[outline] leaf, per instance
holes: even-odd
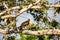
[[[45,36],[44,39],[45,40],[49,40],[49,36]]]

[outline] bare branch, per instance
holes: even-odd
[[[5,12],[15,9],[13,10],[18,9],[21,7],[17,6],[15,7],[13,7],[5,10],[0,13],[0,16],[4,14]]]
[[[25,30],[22,32],[25,34],[29,34],[36,35],[40,36],[38,35],[50,35],[54,34],[55,35],[59,35],[60,34],[60,30],[58,29],[49,29],[47,30],[41,30],[37,31]]]
[[[20,10],[19,13],[14,14],[16,15],[8,15],[0,17],[3,18],[1,19],[12,17],[16,17],[23,13],[25,11],[29,9],[34,5],[38,3],[40,0],[38,0],[36,3],[32,4],[31,4],[27,7]]]
[[[36,31],[28,30],[23,30],[22,33],[26,34],[35,35],[39,36],[40,35],[53,35],[51,34],[56,35],[60,35],[60,30],[58,29],[49,29],[45,30],[40,30]],[[7,30],[0,29],[0,33],[5,34],[9,33],[8,32]],[[14,31],[15,31],[15,30],[14,29]]]
[[[6,12],[6,11],[14,9],[19,9],[21,7],[17,6],[15,7],[13,7],[7,10],[7,9],[4,11],[0,13],[0,16]],[[23,6],[23,8],[20,13],[17,13],[17,15],[27,10],[27,7],[26,9],[27,6]],[[48,7],[60,7],[60,5],[45,5]],[[10,16],[12,15],[6,15],[6,17],[4,16],[2,16],[3,19],[7,17],[7,18],[12,17],[16,17],[14,15]],[[30,8],[36,8],[34,9],[38,8],[42,8],[39,6],[33,6]]]
[[[60,5],[56,4],[57,5],[45,5],[48,7],[60,7]]]
[[[3,4],[8,10],[8,7],[5,3],[4,1]]]
[[[20,8],[19,6],[15,6],[15,7],[10,8],[7,10],[7,9],[0,13],[0,17],[2,15],[7,11],[9,11],[15,9],[13,10],[17,9],[21,9]],[[60,5],[45,5],[48,7],[60,7]],[[39,6],[32,6],[34,7],[30,7],[33,8],[42,8]],[[24,8],[28,6],[26,6],[21,7]]]
[[[0,28],[0,33],[5,34],[9,31],[1,29]]]
[[[16,17],[16,15],[7,15],[5,16],[0,17],[3,19],[6,18]]]

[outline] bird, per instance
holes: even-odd
[[[30,19],[29,19],[25,21],[20,25],[23,27],[25,27],[29,25]]]
[[[21,30],[22,32],[23,28],[25,28],[29,25],[30,21],[30,19],[29,19],[25,21],[24,21],[19,28],[19,30]]]

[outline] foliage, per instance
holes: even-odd
[[[60,12],[60,7],[56,8],[58,7],[54,8],[59,15]],[[57,3],[59,2],[60,5],[60,1],[56,2],[55,4],[59,4]]]
[[[16,37],[14,36],[4,36],[4,40],[15,40]]]
[[[60,25],[59,24],[56,20],[52,20],[51,22],[51,20],[49,21],[47,9],[48,11],[49,9],[50,8],[45,5],[48,4],[48,1],[44,0],[42,0],[37,4],[32,6],[36,6],[37,5],[41,7],[42,8],[33,9],[35,8],[28,9],[26,12],[30,13],[34,18],[35,19],[33,20],[37,22],[36,26],[35,24],[30,24],[27,26],[27,30],[37,31],[38,30],[42,30],[47,29],[45,27],[41,26],[39,26],[39,22],[41,21],[43,25],[43,22],[47,28],[48,27],[51,28],[49,27],[56,28],[60,29]],[[9,8],[16,6],[20,6],[21,10],[23,7],[24,6],[29,6],[27,5],[32,4],[36,2],[36,0],[18,0],[19,3],[16,5],[16,0],[0,0],[0,12],[4,11],[6,9],[3,4],[3,2],[6,2],[6,4],[8,7]],[[16,27],[16,18],[8,18],[7,20],[5,19],[2,19],[0,15],[0,23],[4,28],[6,26],[10,29]],[[45,36],[47,35],[40,36],[30,35],[26,35],[22,33],[20,33],[20,40],[38,40],[39,37],[40,39],[40,40],[44,39],[42,40],[49,40],[49,37],[51,36]],[[15,37],[13,36],[9,36],[11,37],[8,37],[4,40],[15,40]],[[55,11],[56,9],[55,13],[55,15],[57,11],[59,15],[60,11],[60,7],[57,8],[54,8]],[[4,12],[6,13],[1,16],[5,16],[10,14],[12,14],[8,12]],[[5,23],[5,20],[7,21]],[[19,11],[19,10],[18,9],[18,11]],[[11,12],[12,12],[12,11],[11,10]],[[3,22],[3,23],[2,24],[2,22]]]
[[[36,40],[37,38],[37,36],[31,35],[20,34],[20,38],[21,36],[20,40]]]
[[[42,27],[39,27],[38,24],[35,25],[33,23],[29,24],[30,25],[26,28],[29,30],[37,31],[38,30],[44,30],[46,28]]]

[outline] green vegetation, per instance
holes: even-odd
[[[34,17],[34,21],[36,21],[37,22],[37,24],[33,24],[33,23],[30,24],[26,27],[27,28],[27,30],[37,31],[37,30],[54,29],[55,28],[55,29],[60,29],[60,24],[55,19],[52,19],[52,18],[51,19],[53,20],[51,21],[50,18],[48,17],[48,13],[47,10],[49,10],[49,7],[45,6],[48,5],[48,1],[45,0],[42,0],[37,4],[32,6],[36,6],[37,5],[40,6],[41,8],[38,8],[36,9],[36,8],[31,8],[24,12],[30,13]],[[0,6],[2,4],[3,5],[3,2],[6,2],[6,4],[8,6],[8,8],[12,8],[12,7],[19,6],[21,9],[18,9],[18,11],[21,10],[23,8],[23,6],[25,6],[28,7],[29,4],[32,4],[36,2],[35,0],[18,0],[19,3],[18,4],[16,4],[16,0],[0,0]],[[7,19],[7,22],[6,19],[3,19],[1,18],[2,16],[5,16],[11,14],[10,10],[9,12],[7,11],[7,12],[5,12],[6,13],[0,16],[0,23],[1,23],[1,25],[4,27],[7,26],[10,29],[16,27],[16,21],[18,21],[18,20],[16,20],[16,17],[15,18],[9,18]],[[20,38],[18,40],[49,40],[49,38],[51,35],[41,35],[41,36],[36,36],[36,35],[27,35],[27,34],[23,34],[22,32],[20,33],[17,32],[20,35]],[[4,40],[16,40],[16,37],[15,36],[6,36],[4,37]],[[55,12],[54,12],[54,15],[56,16],[57,13],[58,12],[59,15],[59,12],[60,12],[60,7],[57,8],[54,8]],[[3,7],[2,6],[0,7],[0,12],[4,11],[6,9]],[[46,27],[44,27],[43,25],[41,25],[42,24],[44,23]],[[43,22],[41,24],[39,24],[39,22]],[[1,22],[4,22],[3,24]],[[12,9],[11,11],[13,11]],[[48,27],[46,28],[46,27]],[[11,33],[11,34],[13,34]],[[2,7],[2,8],[1,7]],[[4,10],[3,9],[4,9]],[[50,20],[50,21],[49,21]],[[6,22],[5,22],[6,21]],[[12,23],[13,22],[13,23]],[[40,25],[40,26],[39,26]]]

